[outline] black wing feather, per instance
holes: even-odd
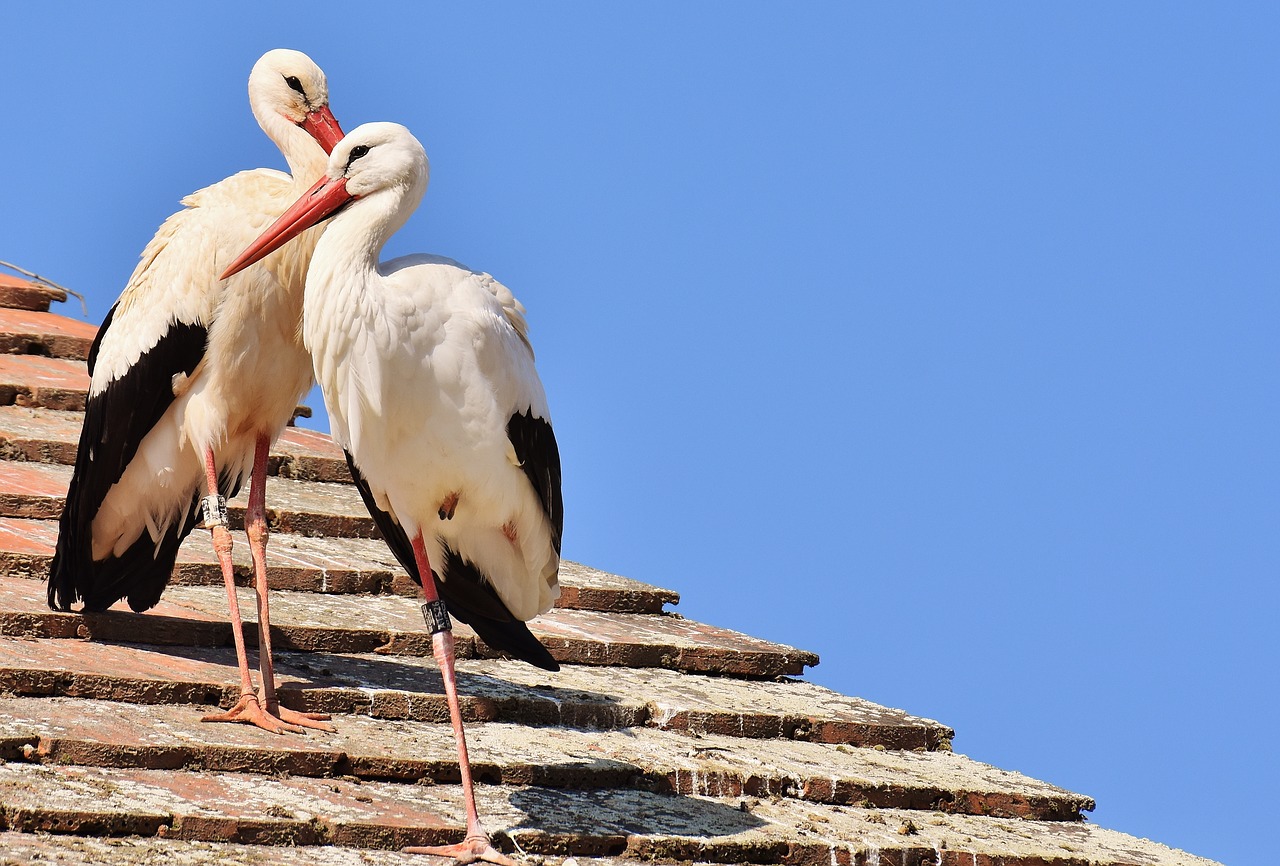
[[[90,377],[93,375],[102,340],[106,334],[112,322],[119,304],[118,300],[110,309],[101,325],[96,333],[88,354],[87,361],[88,372]]]
[[[552,543],[558,555],[561,550],[561,539],[563,528],[563,502],[561,492],[561,467],[557,444],[552,427],[546,419],[535,417],[531,408],[525,412],[513,414],[507,425],[507,433],[523,471],[531,483],[553,528]]]
[[[489,583],[474,567],[446,545],[443,572],[448,575],[448,581],[441,581],[433,568],[432,575],[437,592],[453,616],[471,626],[486,644],[543,669],[557,672],[559,665],[523,622],[513,616]],[[350,453],[344,449],[349,469],[366,507],[394,555],[416,583],[421,583],[410,540],[403,528],[390,514],[377,507],[369,485],[357,468]]]
[[[50,571],[48,598],[51,608],[68,610],[75,601],[83,599],[87,610],[102,610],[126,596],[135,611],[154,606],[168,581],[181,542],[194,526],[194,514],[171,526],[157,548],[146,532],[124,555],[96,563],[92,559],[92,522],[109,489],[120,479],[142,441],[174,401],[173,378],[178,373],[190,375],[204,356],[208,330],[203,324],[173,321],[156,345],[141,355],[138,361],[100,393],[88,399],[73,475],[60,521],[59,535]],[[94,340],[89,356],[90,372],[96,364],[99,349],[118,309],[113,306]]]

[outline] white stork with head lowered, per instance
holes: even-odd
[[[423,587],[435,655],[441,667],[459,753],[467,818],[467,838],[459,845],[409,850],[472,860],[512,862],[494,849],[477,816],[457,694],[452,634],[446,609],[468,624],[491,646],[553,671],[558,665],[524,623],[550,607],[559,594],[558,571],[563,515],[559,456],[520,303],[496,279],[439,256],[413,255],[378,264],[382,246],[418,206],[428,183],[428,162],[421,144],[400,124],[374,123],[358,127],[334,149],[325,175],[226,271],[235,273],[336,212],[315,249],[306,283],[303,331],[337,441],[345,448],[353,475],[370,510],[399,561]]]
[[[299,337],[304,279],[319,230],[229,280],[218,276],[225,265],[324,172],[328,154],[343,135],[329,108],[327,82],[322,70],[303,53],[279,48],[264,54],[251,71],[248,90],[255,119],[284,155],[291,174],[263,169],[241,172],[184,198],[184,208],[163,223],[100,329],[89,355],[90,388],[74,472],[64,509],[48,587],[49,606],[65,610],[82,600],[86,611],[104,610],[123,598],[135,612],[155,606],[167,584],[182,540],[198,524],[210,529],[227,590],[243,694],[233,709],[206,720],[247,722],[277,732],[309,726],[330,729],[321,716],[290,711],[278,705],[271,659],[265,556],[268,532],[265,519],[264,486],[269,445],[287,424],[312,382],[310,359]],[[223,496],[234,496],[247,475],[252,479],[246,524],[257,584],[261,694],[254,693],[237,602]]]

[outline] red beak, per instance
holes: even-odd
[[[338,142],[343,138],[344,134],[328,106],[324,105],[320,108],[307,114],[301,125],[321,146],[326,154],[330,154]]]
[[[324,220],[354,198],[346,189],[346,178],[331,178],[324,176],[318,182],[290,207],[261,235],[221,274],[220,279],[226,279],[257,262],[276,250],[300,233]]]

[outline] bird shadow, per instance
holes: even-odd
[[[285,706],[300,711],[369,715],[377,718],[434,721],[447,720],[443,681],[438,668],[430,657],[278,650],[273,653],[279,698]],[[625,702],[616,695],[555,685],[554,675],[512,681],[485,671],[467,670],[465,659],[456,677],[465,721],[501,721],[533,725],[612,729],[645,724],[649,711],[643,702]],[[188,665],[172,665],[172,672],[184,671],[183,679],[203,681],[209,688],[200,693],[200,700],[229,706],[239,692],[233,672],[238,665],[226,623],[201,623],[149,614],[148,643],[139,645],[137,630],[130,630],[129,619],[143,615],[110,612],[90,615],[94,622],[89,634],[93,641],[126,644],[153,655],[215,666],[227,672],[220,675]],[[248,648],[249,664],[257,672],[259,651],[253,641]],[[173,640],[152,642],[163,633]],[[163,660],[152,668],[166,670]],[[198,634],[191,633],[192,625],[201,627]]]
[[[769,822],[751,813],[748,809],[700,797],[623,788],[576,790],[529,786],[510,793],[509,802],[524,815],[519,823],[505,828],[504,833],[515,838],[524,849],[546,854],[570,854],[592,856],[631,856],[686,860],[706,859],[708,839],[741,836],[768,826]],[[729,842],[731,847],[756,848],[768,843],[758,837]]]
[[[649,838],[656,844],[686,848],[693,860],[710,837],[734,837],[770,823],[729,803],[678,793],[680,772],[672,781],[668,771],[615,755],[579,754],[558,759],[542,756],[518,765],[519,778],[509,778],[505,761],[488,762],[478,755],[473,767],[477,782],[496,785],[522,785],[509,793],[510,803],[523,817],[505,831],[524,847],[554,853],[566,845],[579,855],[618,855]],[[282,704],[297,710],[357,714],[388,722],[400,720],[448,722],[441,677],[430,659],[346,655],[338,653],[283,651],[275,653]],[[517,682],[487,673],[459,671],[459,691],[468,721],[500,721],[542,727],[621,730],[643,727],[647,720],[644,702],[626,705],[614,695],[552,685],[553,674],[546,674],[547,682]],[[218,644],[195,646],[188,642],[169,645],[129,644],[155,656],[153,670],[183,671],[201,681],[200,664],[234,669],[237,664],[233,648]],[[448,763],[402,768],[414,778],[396,778],[399,782],[429,777],[436,783],[456,783],[456,770]],[[202,701],[226,703],[235,699],[234,676],[223,676],[218,687],[211,683]],[[126,614],[93,614],[114,619],[124,638],[113,641],[127,644]],[[256,651],[250,650],[250,663],[256,667]],[[172,626],[192,623],[175,618]],[[196,667],[185,666],[178,661],[196,662]]]
[[[297,679],[282,689],[282,696],[287,688],[308,705],[341,697],[335,690],[353,690],[358,698],[382,717],[394,717],[439,719],[444,693],[442,675],[431,658],[284,651],[274,654],[280,669]],[[458,690],[465,714],[477,720],[514,722],[524,724],[610,729],[645,724],[648,712],[644,703],[626,703],[615,695],[556,685],[552,674],[514,681],[489,672],[469,670],[465,659],[457,673]],[[411,705],[416,701],[424,716],[412,711]],[[422,698],[433,698],[432,704],[422,704]]]

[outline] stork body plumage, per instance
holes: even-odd
[[[358,223],[335,220],[329,230],[338,229],[334,242],[318,248],[308,289],[303,331],[325,399],[334,437],[348,453],[377,520],[398,540],[401,554],[409,553],[403,541],[420,535],[449,600],[468,584],[491,586],[511,616],[496,614],[523,637],[523,622],[550,608],[560,591],[557,582],[560,522],[558,459],[545,395],[535,370],[522,307],[509,290],[486,273],[475,272],[447,258],[422,255],[399,258],[366,272],[347,253]],[[525,472],[548,465],[554,480],[536,486]],[[498,636],[488,631],[488,643],[523,655],[507,646],[518,635]],[[472,622],[461,598],[453,604],[455,615]],[[539,653],[529,660],[546,665],[547,660]]]
[[[377,123],[359,127],[333,150],[326,175],[230,268],[243,267],[341,208],[316,246],[306,284],[303,332],[329,412],[333,436],[342,445],[367,505],[403,566],[423,585],[427,611],[442,598],[451,613],[470,624],[488,644],[553,671],[558,665],[524,623],[550,607],[560,592],[557,579],[563,515],[558,453],[520,302],[495,278],[439,256],[418,255],[377,263],[382,246],[416,208],[427,186],[428,164],[422,146],[399,124]],[[456,688],[452,633],[437,620],[433,626],[435,655],[441,666],[458,744],[468,818],[468,837],[461,845],[421,850],[471,860],[511,862],[493,849],[477,818]]]
[[[262,56],[251,73],[248,92],[255,117],[286,158],[291,174],[264,169],[242,172],[188,196],[147,245],[128,284],[101,327],[89,355],[90,388],[74,472],[63,513],[48,588],[50,606],[66,610],[82,599],[86,610],[103,610],[122,598],[137,612],[155,606],[168,582],[181,541],[198,523],[201,499],[210,494],[235,495],[247,476],[252,478],[247,528],[258,581],[264,707],[275,704],[266,613],[264,486],[267,449],[289,420],[312,381],[310,360],[299,336],[304,278],[319,230],[230,280],[219,279],[219,269],[323,173],[328,151],[342,135],[329,110],[325,76],[305,54],[279,49]],[[225,527],[210,526],[227,585],[244,691],[253,694],[231,574],[230,537]],[[287,727],[252,710],[228,720],[252,721],[275,731]]]

